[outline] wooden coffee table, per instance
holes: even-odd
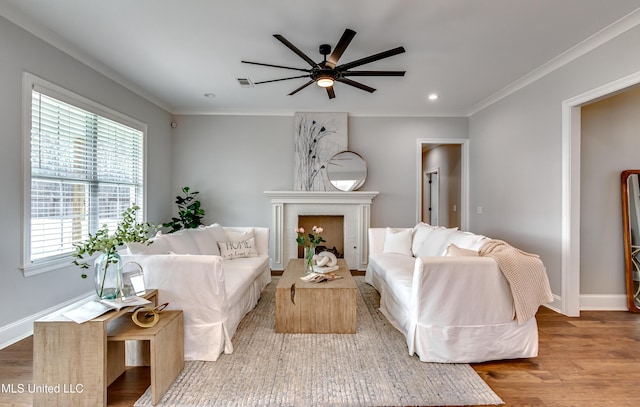
[[[304,259],[291,259],[288,264],[276,288],[276,309],[275,313],[276,325],[276,333],[327,333],[352,334],[356,332],[356,286],[348,266],[343,258],[338,260],[339,270],[334,273],[344,277],[341,279],[316,283],[305,282],[299,279],[304,275]]]

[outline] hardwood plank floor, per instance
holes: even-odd
[[[581,318],[569,318],[542,307],[537,314],[540,338],[540,350],[537,358],[482,363],[472,365],[476,371],[503,400],[506,406],[640,406],[640,315],[626,312],[582,312]],[[32,383],[32,336],[0,351],[0,384],[5,387],[0,395],[0,406],[31,406],[31,396],[27,393],[10,392],[8,386],[13,384],[16,391],[18,385]],[[131,406],[149,385],[150,380],[148,368],[130,368],[108,388],[108,402],[110,406]]]
[[[582,312],[580,318],[569,318],[542,307],[537,314],[539,330],[539,356],[535,358],[501,362],[490,362],[473,365],[474,369],[505,402],[509,406],[640,406],[640,315],[627,312]]]

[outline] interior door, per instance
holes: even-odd
[[[431,225],[435,226],[439,225],[439,207],[438,203],[439,199],[439,175],[437,169],[433,169],[424,172],[424,183],[423,188],[424,194],[423,205],[424,203],[423,212],[423,221]]]

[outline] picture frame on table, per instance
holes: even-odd
[[[137,269],[130,271],[123,271],[122,280],[122,299],[124,299],[138,296],[143,295],[146,291],[144,280],[144,276],[143,271],[141,266],[135,264],[137,267]]]

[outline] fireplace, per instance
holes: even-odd
[[[323,231],[321,235],[325,241],[316,247],[316,253],[326,250],[334,253],[337,258],[344,258],[344,216],[340,215],[298,215],[298,227],[304,228],[306,234],[310,233],[313,226],[323,227]],[[304,258],[304,247],[299,245],[297,258]]]
[[[265,194],[271,199],[272,215],[270,251],[271,249],[271,270],[284,270],[289,260],[298,257],[298,248],[295,230],[298,226],[299,216],[339,216],[343,218],[343,256],[351,270],[366,270],[368,259],[368,243],[367,236],[370,223],[370,213],[372,201],[379,192],[365,191],[346,192],[338,191],[266,191]]]

